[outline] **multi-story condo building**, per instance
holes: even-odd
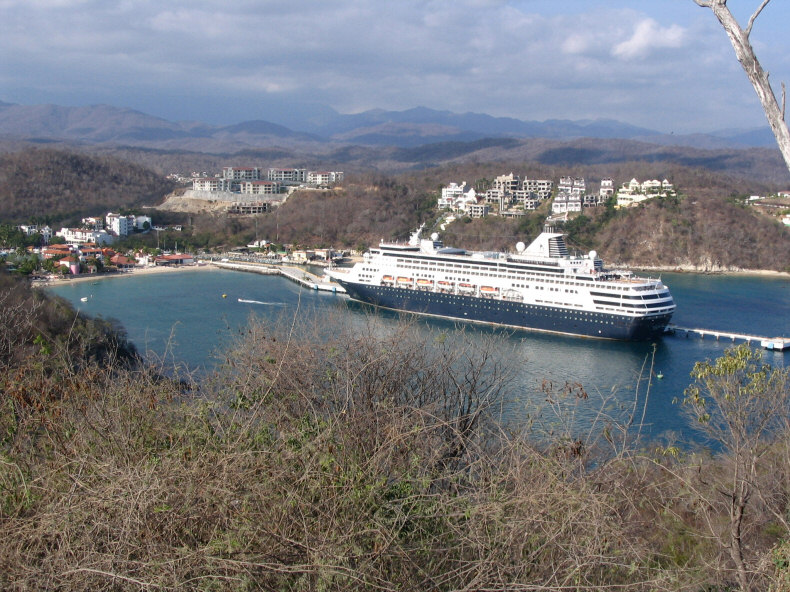
[[[599,193],[600,197],[605,198],[610,197],[614,195],[614,182],[612,178],[602,178],[600,184],[600,188]]]
[[[257,180],[261,179],[260,169],[256,167],[234,167],[231,166],[223,168],[222,175],[223,179],[236,181],[247,180]]]
[[[243,181],[238,184],[239,192],[243,194],[251,194],[255,195],[262,194],[276,194],[280,192],[280,184],[276,182],[263,180],[257,180],[255,181]]]
[[[116,239],[105,230],[95,230],[63,228],[55,234],[61,237],[69,244],[82,244],[86,243],[107,244],[111,244]]]
[[[193,190],[200,191],[209,191],[213,192],[226,191],[233,191],[234,180],[230,179],[215,177],[207,177],[205,178],[197,178],[193,180]]]
[[[522,182],[522,189],[529,192],[537,195],[538,199],[543,200],[550,198],[553,190],[553,181],[545,179],[533,179],[525,178]]]
[[[118,236],[126,236],[134,230],[135,222],[135,216],[127,216],[118,214],[108,213],[105,218],[106,228],[111,232]]]
[[[307,169],[302,169],[284,168],[280,169],[276,168],[269,168],[267,176],[268,180],[284,183],[307,183]]]
[[[465,205],[465,210],[467,214],[472,218],[481,218],[486,217],[489,213],[489,207],[486,203],[480,204],[476,203],[469,203]]]
[[[81,220],[83,227],[88,228],[94,230],[99,230],[104,228],[104,220],[99,217],[86,217]]]
[[[467,182],[462,182],[461,186],[453,182],[446,187],[443,187],[437,204],[440,209],[445,208],[449,208],[460,212],[465,211],[466,204],[477,203],[476,193],[474,188],[467,188]]]
[[[509,175],[502,175],[495,178],[491,188],[485,194],[485,201],[489,203],[498,204],[501,212],[513,204],[522,204],[525,210],[534,210],[540,205],[541,201],[550,198],[553,188],[553,181],[545,179],[522,179],[511,172]]]
[[[582,208],[599,207],[607,198],[594,194],[589,194],[582,196]]]
[[[522,204],[525,210],[533,210],[538,207],[543,199],[540,194],[526,189],[522,189],[512,192],[509,202],[514,203]]]
[[[580,212],[582,208],[582,195],[575,193],[560,192],[554,199],[552,206],[552,213]]]
[[[325,186],[337,183],[343,180],[344,173],[340,171],[308,171],[306,180],[308,184],[319,186]]]
[[[36,234],[40,234],[42,238],[43,244],[49,244],[52,236],[52,230],[49,226],[27,225],[20,225],[19,228],[27,237],[32,236]]]
[[[641,183],[635,178],[629,182],[622,185],[617,193],[617,207],[628,207],[654,197],[665,196],[674,194],[674,186],[665,179],[662,183],[657,180],[649,180]]]
[[[521,184],[520,177],[511,173],[508,175],[501,175],[495,178],[493,184],[493,189],[497,189],[502,191],[506,194],[511,193],[521,188]]]
[[[558,193],[560,194],[565,193],[580,196],[584,195],[586,188],[586,184],[584,178],[574,178],[567,176],[569,177],[561,177],[558,187]]]
[[[558,192],[552,204],[552,213],[580,212],[582,208],[583,197],[585,194],[586,184],[584,178],[573,178],[569,177],[561,177],[558,187]]]
[[[502,189],[489,189],[484,193],[484,198],[485,202],[490,203],[499,204],[500,208],[504,207],[506,194]]]

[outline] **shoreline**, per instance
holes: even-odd
[[[760,269],[722,269],[708,270],[696,268],[692,268],[680,266],[648,266],[626,265],[613,265],[612,269],[621,269],[639,272],[662,272],[684,274],[713,275],[748,276],[769,277],[784,279],[790,279],[790,272]]]
[[[88,274],[82,274],[78,276],[68,276],[64,279],[35,280],[32,285],[38,287],[45,287],[58,286],[128,277],[147,275],[192,272],[223,269],[234,271],[259,271],[255,269],[244,269],[240,266],[224,265],[208,263],[198,263],[190,265],[170,266],[155,266],[135,268],[131,270],[110,273]],[[790,273],[772,270],[753,270],[747,269],[725,270],[704,270],[674,266],[643,266],[617,265],[612,267],[636,272],[653,273],[658,273],[662,272],[684,274],[693,274],[713,276],[750,276],[767,278],[790,279]]]
[[[162,274],[214,270],[218,267],[207,264],[194,264],[192,265],[148,267],[135,268],[130,270],[108,273],[86,274],[81,274],[77,276],[68,276],[64,279],[53,279],[33,282],[33,286],[45,287],[58,286],[97,281],[101,281],[118,278],[132,277],[144,275]]]

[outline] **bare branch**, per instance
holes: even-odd
[[[745,34],[747,38],[750,36],[753,25],[755,21],[758,16],[771,0],[764,0],[755,12],[750,18],[748,22],[747,26],[745,30]]]
[[[786,124],[779,104],[770,84],[768,75],[762,68],[750,43],[749,38],[753,25],[757,17],[771,0],[763,0],[758,8],[749,20],[745,31],[740,25],[727,6],[725,0],[692,0],[698,5],[706,8],[710,8],[724,29],[733,47],[736,56],[759,98],[761,105],[774,135],[787,167],[790,171],[790,131]]]

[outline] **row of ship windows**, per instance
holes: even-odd
[[[531,275],[548,279],[539,279],[540,282],[576,286],[588,286],[588,284],[579,282],[563,280],[549,279],[550,278],[556,278],[556,275],[533,272]],[[513,274],[499,273],[484,273],[481,271],[475,274],[476,277],[492,277],[506,279],[517,279],[521,277]],[[418,271],[423,270],[428,264],[415,264],[398,259],[399,269],[406,269]],[[650,286],[632,287],[628,286],[607,286],[608,289],[619,291],[640,290],[640,291],[652,289]],[[482,268],[466,265],[453,265],[447,264],[449,268],[467,269],[471,267],[471,271],[477,271]],[[434,273],[415,274],[420,277],[433,278]],[[448,277],[447,280],[472,281],[468,278],[458,278]],[[526,286],[520,286],[513,284],[517,287],[528,287]],[[440,263],[439,266],[445,265]]]
[[[446,281],[453,281],[465,282],[472,281],[468,278],[448,276]],[[362,280],[372,281],[374,276],[362,273],[358,276]],[[513,284],[513,288],[520,288],[529,289],[529,284]],[[578,294],[578,290],[565,288],[563,293]],[[560,292],[564,290],[558,287],[549,287],[548,290],[554,292]],[[535,285],[535,290],[547,290],[544,286]],[[421,277],[419,273],[417,277]]]
[[[544,283],[559,284],[563,285],[578,286],[587,285],[574,282],[551,280],[537,280]],[[482,273],[476,275],[475,278],[484,277],[489,277],[505,279],[516,279],[516,277],[497,274],[488,274]],[[444,278],[449,281],[472,281],[471,277],[447,276]],[[414,276],[420,278],[434,279],[435,275],[431,273],[424,273],[416,272]],[[519,283],[513,283],[511,287],[518,288],[528,288],[529,284]],[[578,293],[578,290],[573,290],[565,289],[565,292],[572,293]],[[559,291],[561,288],[549,288],[554,291]],[[537,285],[535,289],[545,289]],[[360,277],[368,277],[361,274]]]
[[[474,265],[470,265],[435,263],[416,263],[410,260],[397,259],[398,269],[405,269],[418,270],[427,268],[431,270],[436,267],[447,267],[446,271],[453,271],[468,270],[471,272],[475,272],[475,276],[486,277],[495,277],[513,279],[520,277],[520,275],[501,273],[484,273],[491,269],[487,267],[482,268]],[[535,272],[533,271],[529,275],[549,278],[558,276],[556,274]],[[579,283],[573,285],[584,285]]]
[[[612,302],[600,300],[593,299],[593,303],[597,304],[621,308],[639,309],[641,310],[654,308],[658,308],[666,306],[667,302],[652,302],[640,304],[632,304],[628,303]]]

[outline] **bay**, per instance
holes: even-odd
[[[362,319],[370,309],[350,302],[345,296],[305,289],[282,277],[223,270],[195,269],[181,272],[141,275],[90,282],[66,283],[49,288],[87,314],[118,320],[139,350],[209,372],[221,360],[223,350],[255,315],[275,318],[333,313],[332,318]],[[649,438],[685,438],[690,433],[688,425],[676,402],[690,382],[689,374],[695,362],[720,356],[732,341],[668,335],[652,343],[625,343],[516,331],[505,331],[468,324],[464,332],[472,339],[493,333],[504,334],[515,355],[523,360],[516,386],[509,394],[503,414],[510,423],[528,422],[536,416],[536,407],[546,407],[546,384],[557,391],[567,384],[581,385],[589,398],[563,413],[574,413],[575,431],[599,421],[601,408],[613,417],[626,418],[636,407],[639,420],[644,405],[645,433]],[[678,307],[673,320],[674,325],[759,335],[790,337],[790,279],[747,275],[713,275],[666,273],[661,278],[669,285]],[[420,319],[426,331],[455,330],[453,323]],[[765,351],[765,360],[776,366],[784,366],[787,353]],[[379,314],[384,323],[397,323],[396,314]]]

